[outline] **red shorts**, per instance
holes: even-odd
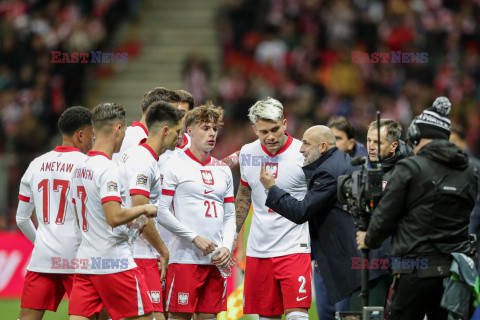
[[[148,294],[153,307],[153,312],[163,312],[164,310],[163,306],[162,291],[162,286],[160,278],[160,272],[158,267],[158,263],[157,259],[134,259],[136,264],[140,269],[144,276],[145,281],[148,288]]]
[[[23,288],[21,300],[21,307],[25,308],[43,310],[56,311],[65,293],[70,297],[74,275],[72,274],[58,274],[42,273],[27,271]]]
[[[244,314],[258,314],[262,316],[277,316],[283,314],[285,309],[296,308],[310,308],[311,300],[311,281],[312,271],[310,254],[303,254],[299,253],[279,257],[265,258],[246,257],[246,266],[244,292],[244,306],[243,310]]]
[[[215,265],[177,264],[169,264],[167,273],[166,292],[166,311],[171,312],[177,312],[192,313],[196,312],[207,313],[217,313],[227,310],[226,287],[227,282],[221,275],[218,269]]]
[[[114,320],[147,314],[153,311],[151,303],[147,293],[148,289],[143,276],[139,268],[136,268],[117,273],[97,275],[89,274],[75,274],[72,292],[70,297],[69,310],[69,314],[89,317],[98,312],[105,306],[110,317]]]

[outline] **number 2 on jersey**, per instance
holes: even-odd
[[[53,179],[53,192],[60,192],[60,198],[58,211],[57,216],[55,220],[56,224],[60,225],[64,224],[65,217],[66,201],[66,194],[69,188],[69,181],[57,179]],[[50,224],[49,208],[50,202],[49,195],[49,187],[50,181],[47,179],[43,179],[38,185],[38,191],[42,192],[43,204],[43,220],[44,224]]]
[[[204,206],[207,206],[207,211],[206,209],[205,217],[210,218],[213,216],[209,213],[210,209],[211,206],[209,201],[207,199],[204,203]],[[217,213],[215,203],[213,200],[211,203],[213,207],[215,218],[217,218]]]

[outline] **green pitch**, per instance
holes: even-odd
[[[0,300],[0,318],[5,319],[18,319],[19,312],[20,308],[20,299],[10,299],[6,300]],[[48,311],[46,311],[43,320],[63,320],[68,319],[68,300],[63,300],[60,304],[56,313]]]
[[[18,319],[19,312],[20,308],[20,299],[15,299],[1,300],[0,298],[0,319]],[[68,300],[63,300],[60,305],[56,313],[48,311],[47,310],[42,320],[63,320],[68,319]],[[316,308],[315,303],[312,302],[311,310],[310,308],[309,312],[309,316],[310,320],[317,320]],[[241,320],[253,319],[257,319],[257,317],[253,317],[244,316]]]

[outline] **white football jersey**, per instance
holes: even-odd
[[[137,146],[146,140],[148,136],[148,130],[141,122],[133,121],[131,126],[127,127],[120,151],[112,155],[112,160],[117,163],[119,163],[121,155],[131,148]]]
[[[108,274],[121,272],[136,267],[128,242],[127,227],[124,225],[113,228],[107,224],[102,204],[112,200],[121,203],[121,185],[118,166],[103,152],[91,151],[87,154],[88,158],[83,162],[78,164],[72,176],[71,191],[78,215],[82,238],[82,242],[78,250],[77,259],[80,266],[76,269],[76,273],[89,274]]]
[[[171,207],[173,198],[173,213],[179,222],[194,233],[202,237],[212,240],[220,247],[222,246],[225,214],[225,204],[234,202],[232,174],[230,168],[222,162],[212,157],[204,163],[200,163],[198,159],[188,149],[184,152],[179,153],[177,157],[171,157],[162,167],[163,180],[159,206]],[[170,263],[191,264],[213,264],[210,256],[205,256],[191,241],[187,241],[177,236],[172,236],[169,241]],[[159,214],[158,220],[163,219]]]
[[[162,169],[167,160],[173,157],[179,156],[177,155],[191,147],[191,139],[189,135],[185,132],[182,146],[176,146],[174,150],[167,150],[161,155],[159,157],[158,165],[160,169],[160,173],[161,179],[163,176]],[[168,243],[171,237],[172,237],[172,233],[159,224],[157,222],[157,231],[167,247],[168,247]],[[160,188],[161,190],[161,185]]]
[[[34,204],[38,222],[34,247],[27,270],[42,273],[60,273],[65,274],[74,273],[74,269],[69,267],[71,260],[75,258],[81,239],[76,222],[74,210],[67,200],[71,174],[77,164],[83,161],[87,157],[78,149],[73,147],[59,146],[52,151],[48,152],[32,161],[21,180],[19,195],[19,200]]]
[[[284,256],[289,254],[310,252],[310,240],[308,223],[298,225],[276,213],[265,205],[266,199],[266,192],[259,178],[262,164],[266,163],[268,171],[274,176],[276,185],[287,192],[298,200],[302,200],[307,192],[306,178],[302,169],[304,159],[303,155],[299,152],[302,142],[288,135],[287,140],[283,147],[274,155],[270,154],[266,148],[257,140],[242,147],[239,156],[239,160],[242,184],[250,186],[252,193],[253,215],[247,245],[247,256],[260,258]]]
[[[120,176],[121,182],[123,186],[121,195],[122,201],[126,208],[132,208],[132,195],[143,195],[149,198],[151,203],[155,204],[158,199],[160,188],[160,176],[158,164],[158,157],[154,150],[147,144],[142,143],[137,146],[129,149],[121,155],[119,164]],[[139,236],[134,243],[133,248],[133,257],[136,259],[155,259],[157,255],[157,251],[145,240]]]

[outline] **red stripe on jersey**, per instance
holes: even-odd
[[[132,127],[136,127],[137,126],[142,128],[147,136],[148,136],[148,130],[142,123],[135,121],[132,122]]]
[[[190,150],[191,149],[187,149],[185,152],[191,159],[199,163],[203,166],[204,166],[210,163],[211,159],[211,157],[209,154],[207,160],[204,162],[202,162],[196,158]]]
[[[248,188],[249,184],[241,179],[240,178],[240,182],[243,186],[247,186]]]
[[[150,197],[150,193],[147,191],[140,189],[130,189],[130,193],[131,197],[133,195],[141,195],[145,196],[149,198]]]
[[[22,196],[24,195],[19,194],[18,197],[18,199],[25,202],[29,202],[30,201],[30,197]]]
[[[184,132],[183,140],[183,144],[180,146],[177,145],[177,147],[181,149],[185,148],[185,147],[188,143],[188,139],[186,134]]]
[[[271,157],[274,157],[285,151],[292,143],[294,138],[287,133],[284,134],[287,136],[287,140],[285,144],[274,154],[271,154],[263,144],[261,144],[261,146],[264,152]]]
[[[227,197],[224,199],[224,203],[230,203],[235,202],[235,198],[233,197]]]
[[[172,190],[162,189],[162,193],[163,195],[174,196],[175,192],[176,191]]]
[[[109,196],[102,198],[101,203],[102,201],[102,205],[103,204],[110,201],[115,201],[121,203],[122,201],[120,197],[114,196]]]
[[[141,146],[145,148],[149,151],[156,161],[160,160],[159,159],[157,155],[153,149],[149,145],[142,142],[141,141],[140,146]]]
[[[106,154],[106,153],[98,151],[89,151],[87,154],[87,156],[95,156],[99,155],[104,156],[110,160],[112,159]]]
[[[71,152],[73,151],[82,152],[77,148],[69,146],[58,146],[54,148],[54,151],[59,152]]]

